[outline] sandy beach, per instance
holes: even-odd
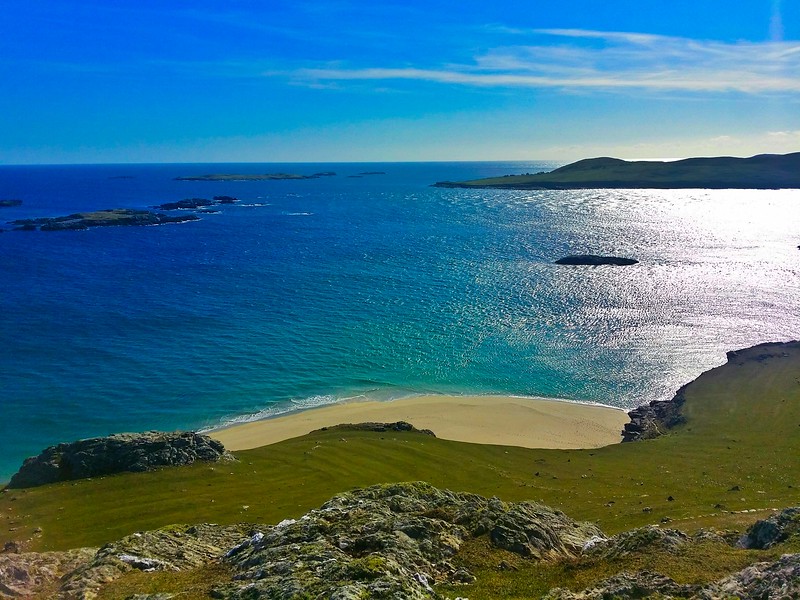
[[[306,434],[320,428],[345,423],[406,421],[421,429],[431,429],[439,438],[475,443],[517,446],[531,448],[594,448],[620,442],[622,428],[629,420],[625,411],[604,406],[546,399],[499,396],[462,396],[424,395],[386,402],[368,401],[354,401],[311,409],[278,417],[241,424],[214,431],[209,434],[233,451],[259,447]]]

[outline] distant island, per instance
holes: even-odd
[[[22,201],[21,200],[13,199],[2,199],[4,200],[0,200],[0,208],[9,207],[16,207],[22,205]]]
[[[156,225],[171,223],[179,223],[198,220],[198,216],[191,214],[175,216],[144,210],[118,208],[89,212],[76,213],[66,216],[16,220],[11,222],[16,230],[31,231],[39,229],[43,231],[76,230],[85,230],[93,227],[110,226],[133,226]]]
[[[186,176],[173,178],[174,180],[181,181],[253,181],[278,180],[300,180],[315,179],[323,177],[331,177],[337,174],[334,172],[321,172],[308,175],[280,173],[268,174],[210,174],[195,176]]]
[[[764,154],[746,158],[723,157],[707,158],[693,158],[670,162],[652,161],[629,161],[613,158],[595,158],[582,160],[551,171],[533,174],[511,175],[459,182],[444,181],[435,183],[434,187],[457,188],[525,189],[535,190],[609,188],[627,189],[646,188],[671,189],[701,188],[720,189],[761,189],[800,188],[800,152],[784,155]]]

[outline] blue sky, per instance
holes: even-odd
[[[335,161],[572,159],[603,155],[634,158],[800,151],[800,0],[676,0],[668,3],[621,0],[501,1],[356,2],[347,0],[278,2],[226,1],[3,0],[0,35],[0,163],[187,162],[242,161]]]

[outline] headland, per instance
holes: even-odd
[[[693,158],[675,161],[628,161],[607,157],[584,159],[548,172],[497,177],[459,182],[437,182],[433,186],[448,188],[470,188],[551,190],[578,189],[691,189],[695,188],[716,189],[765,189],[800,188],[800,152],[783,155],[763,154],[747,158],[725,157]]]

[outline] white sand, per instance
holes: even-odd
[[[241,450],[263,446],[306,434],[320,428],[345,423],[406,421],[421,429],[431,429],[439,438],[466,442],[538,448],[594,448],[620,442],[622,428],[629,420],[625,411],[598,405],[544,399],[501,396],[460,396],[426,395],[386,402],[362,401],[330,405],[281,416],[237,425],[211,432],[211,437],[219,440],[230,450]]]

